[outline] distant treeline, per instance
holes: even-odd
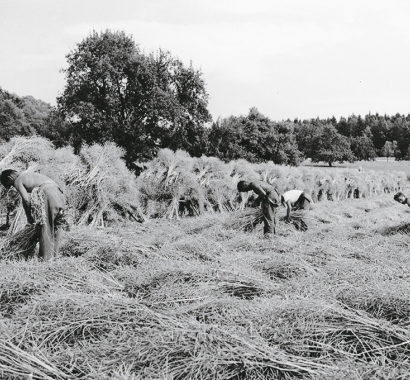
[[[214,156],[226,162],[243,158],[253,163],[272,161],[277,164],[299,165],[305,158],[311,158],[313,162],[325,162],[329,164],[340,161],[371,160],[378,156],[394,157],[398,160],[410,160],[410,116],[397,114],[393,116],[374,114],[369,114],[364,117],[353,115],[346,118],[341,117],[338,121],[335,117],[324,119],[273,121],[259,112],[256,108],[251,108],[247,116],[235,116],[219,119],[210,125],[203,125],[184,139],[163,140],[157,149],[170,148],[174,150],[181,149],[196,157],[203,155]],[[6,141],[15,136],[29,136],[38,135],[48,138],[58,147],[73,144],[72,133],[69,122],[65,120],[56,108],[41,100],[36,99],[31,96],[19,97],[0,88],[0,139]],[[152,156],[135,157],[141,161],[154,157],[156,151],[152,150]],[[139,143],[134,141],[130,146],[122,146],[126,149],[132,149],[132,145]],[[93,141],[82,141],[88,143]]]
[[[107,31],[100,33],[94,32],[80,43],[67,56],[68,68],[63,69],[66,79],[66,85],[54,108],[42,101],[29,96],[22,98],[0,89],[0,138],[7,141],[15,135],[28,136],[36,134],[48,138],[58,147],[71,144],[77,154],[84,144],[113,142],[125,150],[125,162],[131,168],[135,162],[147,162],[157,155],[160,149],[184,150],[194,157],[204,155],[217,157],[225,162],[241,159],[254,163],[272,161],[276,164],[298,165],[306,158],[311,158],[313,162],[327,162],[330,166],[335,162],[362,160],[371,160],[380,155],[403,160],[410,159],[410,115],[389,115],[369,114],[364,117],[354,115],[338,120],[334,117],[325,119],[273,121],[259,112],[256,108],[251,108],[247,115],[233,116],[212,121],[208,108],[208,95],[202,73],[191,66],[186,67],[179,59],[162,50],[146,55],[133,40],[122,32]]]
[[[57,110],[47,103],[30,96],[18,97],[18,96],[0,88],[0,140],[7,141],[16,136],[30,136],[37,135],[45,137],[51,140],[57,146],[62,146],[66,144],[66,134],[63,128],[68,127],[66,122],[62,119]]]

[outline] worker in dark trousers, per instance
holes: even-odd
[[[265,182],[261,181],[254,181],[250,182],[246,181],[239,181],[237,187],[238,191],[243,192],[254,191],[258,196],[255,202],[256,206],[257,205],[261,204],[263,214],[264,224],[264,232],[265,236],[269,236],[271,233],[275,234],[276,230],[276,210],[280,205],[280,196],[276,189],[272,186]]]

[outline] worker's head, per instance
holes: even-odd
[[[0,176],[0,181],[3,186],[7,188],[9,188],[13,185],[16,178],[18,177],[19,173],[15,170],[11,169],[7,169],[2,172]]]
[[[394,195],[394,200],[398,202],[403,204],[404,203],[406,202],[407,198],[402,192],[399,192]]]
[[[246,181],[242,180],[238,182],[237,187],[238,191],[241,192],[246,192],[252,190],[251,187],[251,182]]]

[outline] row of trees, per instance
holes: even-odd
[[[125,160],[130,167],[136,161],[148,161],[162,148],[183,149],[193,156],[210,155],[226,161],[243,158],[251,162],[272,161],[279,164],[297,165],[308,156],[315,162],[323,161],[331,164],[336,161],[371,160],[380,155],[394,156],[398,159],[408,159],[410,155],[410,115],[382,116],[369,114],[364,118],[353,115],[338,121],[334,118],[274,122],[253,107],[246,116],[224,118],[212,123],[208,108],[208,95],[202,73],[191,66],[186,67],[180,60],[161,50],[153,54],[144,54],[129,35],[108,30],[101,33],[94,32],[75,47],[67,56],[68,67],[64,69],[66,84],[55,109],[43,102],[30,97],[20,98],[0,89],[0,138],[6,140],[16,135],[30,135],[37,134],[50,138],[58,147],[68,143],[78,151],[83,144],[114,142],[125,150]]]

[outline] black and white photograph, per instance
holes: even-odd
[[[0,380],[410,380],[410,2],[403,0],[80,0],[0,0]]]

